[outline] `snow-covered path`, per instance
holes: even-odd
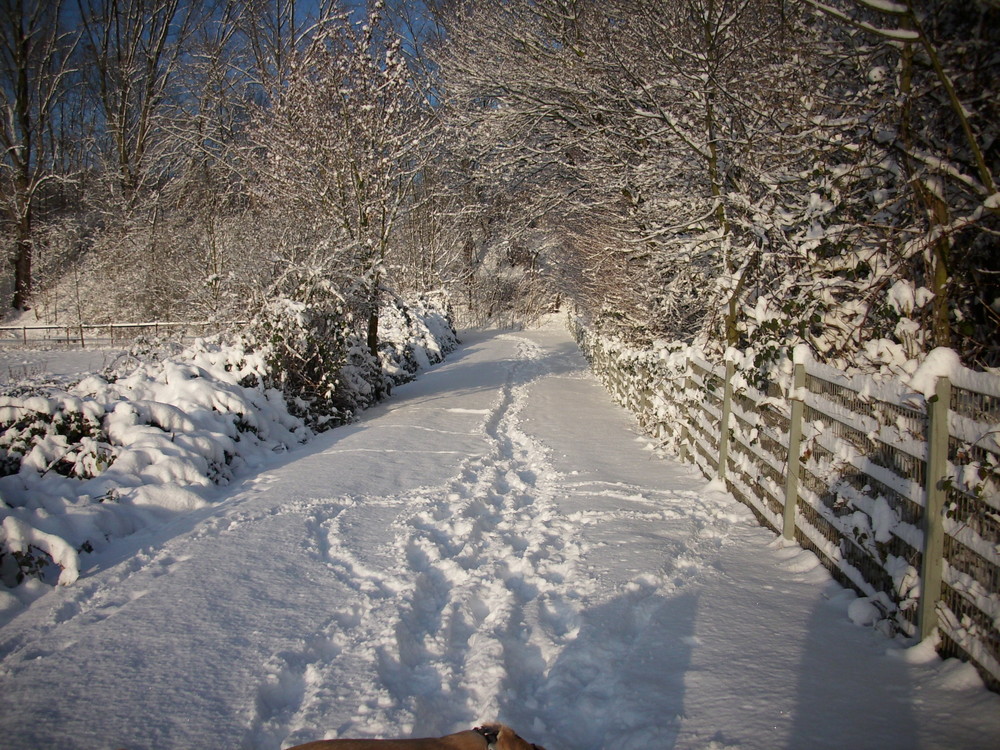
[[[846,618],[851,595],[834,585],[809,553],[782,547],[738,504],[687,467],[655,457],[627,414],[609,401],[565,330],[554,328],[514,334],[473,334],[457,353],[350,426],[332,431],[230,492],[216,504],[148,535],[130,537],[96,560],[75,586],[53,590],[0,630],[0,745],[11,748],[276,748],[327,736],[437,735],[499,718],[550,750],[705,748],[997,748],[1000,696],[985,692],[967,665],[943,663],[922,647],[907,650]]]

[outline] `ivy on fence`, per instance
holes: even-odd
[[[952,378],[938,377],[932,391],[921,395],[900,381],[848,375],[814,362],[796,360],[766,383],[754,382],[739,366],[741,353],[732,351],[724,364],[709,363],[695,350],[640,352],[595,336],[576,320],[571,328],[594,370],[618,401],[635,413],[642,428],[659,439],[667,450],[697,465],[706,477],[722,479],[731,493],[750,508],[761,523],[814,552],[840,582],[855,589],[882,613],[880,629],[922,639],[937,634],[941,653],[973,661],[991,688],[1000,689],[1000,450],[1000,378],[956,367]]]

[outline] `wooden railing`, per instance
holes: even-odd
[[[181,338],[208,334],[213,324],[207,321],[185,322],[167,322],[156,321],[145,323],[129,323],[42,325],[0,326],[0,346],[10,346],[57,345],[69,348],[85,348],[89,345],[111,347],[132,341],[139,336],[177,335]]]
[[[835,577],[884,610],[883,627],[922,639],[937,631],[942,653],[972,660],[992,689],[1000,688],[1000,427],[1000,377],[956,368],[950,378],[939,377],[934,395],[926,399],[899,381],[845,375],[838,370],[811,361],[792,365],[772,382],[752,383],[733,361],[713,364],[691,350],[674,353],[639,352],[595,336],[575,320],[570,326],[595,372],[618,401],[635,413],[641,426],[673,453],[697,465],[706,477],[717,478],[768,527],[814,552]]]

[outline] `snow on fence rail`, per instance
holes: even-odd
[[[641,426],[677,455],[696,464],[707,477],[723,479],[731,493],[751,509],[760,522],[815,553],[837,579],[865,596],[872,623],[884,630],[924,638],[938,632],[940,652],[972,661],[994,691],[1000,688],[1000,379],[956,366],[947,369],[948,375],[931,378],[925,393],[915,393],[915,384],[850,375],[814,362],[797,362],[769,383],[751,383],[739,364],[739,352],[732,352],[725,364],[710,363],[690,349],[674,352],[639,352],[597,337],[573,319],[570,327],[597,375],[618,401],[636,414]]]
[[[41,344],[48,345],[56,344],[64,346],[86,348],[87,344],[107,346],[129,342],[141,335],[179,334],[183,342],[185,336],[193,337],[202,336],[213,324],[207,321],[185,322],[169,322],[155,321],[144,323],[131,323],[38,325],[0,326],[0,346],[22,346],[27,347]]]

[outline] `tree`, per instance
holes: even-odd
[[[781,199],[783,222],[775,222],[777,241],[787,248],[787,264],[770,270],[771,289],[749,301],[754,312],[746,321],[748,340],[762,348],[773,348],[777,340],[809,342],[820,357],[867,368],[898,367],[934,346],[955,346],[969,365],[987,365],[996,360],[997,296],[997,214],[990,207],[997,156],[980,145],[989,142],[998,107],[992,90],[997,79],[996,36],[998,9],[987,3],[932,2],[917,8],[907,2],[875,3],[863,0],[823,3],[810,1],[804,6],[816,8],[795,31],[807,43],[802,67],[811,69],[802,108],[792,114],[802,155],[798,167],[799,202],[790,193]]]
[[[690,337],[718,306],[718,294],[734,304],[741,285],[724,286],[725,279],[741,277],[755,251],[753,237],[736,237],[731,213],[746,206],[772,139],[767,132],[785,102],[772,91],[755,85],[761,77],[778,83],[785,76],[782,62],[783,4],[774,0],[624,0],[600,4],[583,0],[542,0],[538,2],[466,3],[451,18],[440,60],[445,88],[476,172],[508,194],[515,189],[536,207],[528,223],[544,216],[550,231],[561,235],[551,246],[584,256],[579,263],[563,256],[559,265],[602,271],[576,285],[595,294],[597,306],[635,330]],[[717,283],[722,284],[714,295],[704,292]]]
[[[174,89],[181,67],[185,64],[186,44],[204,13],[208,13],[213,3],[188,3],[177,0],[77,0],[82,36],[83,65],[92,106],[96,108],[103,136],[100,147],[113,178],[113,188],[124,209],[130,210],[136,207],[144,189],[155,186],[169,170],[171,161],[177,157],[176,143],[170,141],[170,108],[181,94]]]
[[[394,228],[403,210],[418,163],[423,106],[410,82],[399,39],[389,35],[379,40],[380,8],[376,3],[363,26],[354,25],[347,16],[328,17],[318,26],[314,39],[292,66],[287,87],[273,106],[263,112],[254,138],[265,157],[258,167],[273,208],[278,212],[295,211],[294,221],[311,229],[313,239],[339,258],[340,285],[366,322],[366,338],[371,356],[378,356],[378,317],[379,297]]]
[[[55,167],[57,142],[52,136],[52,129],[58,126],[59,104],[67,90],[67,81],[72,71],[69,63],[75,40],[61,25],[62,2],[49,0],[1,0],[0,5],[0,25],[5,31],[0,42],[0,86],[5,104],[0,119],[0,137],[4,152],[0,164],[0,196],[6,224],[12,229],[13,241],[14,292],[12,306],[22,310],[29,306],[32,293],[32,277],[33,233],[40,193],[47,182],[63,177]]]
[[[242,40],[245,52],[241,68],[254,88],[258,103],[265,106],[281,93],[288,81],[288,77],[296,60],[310,40],[312,33],[319,22],[336,14],[340,4],[335,0],[308,1],[298,0],[232,0],[237,29]]]
[[[696,339],[715,350],[734,344],[757,346],[762,360],[806,340],[819,356],[874,368],[962,338],[962,353],[984,364],[996,357],[997,219],[993,125],[997,119],[996,3],[943,0],[918,5],[908,0],[657,0],[486,2],[457,4],[442,14],[447,37],[436,53],[456,150],[456,191],[476,194],[495,236],[499,205],[520,209],[501,213],[507,243],[531,230],[547,234],[545,268],[568,270],[558,281],[596,320],[639,342],[657,337]]]

